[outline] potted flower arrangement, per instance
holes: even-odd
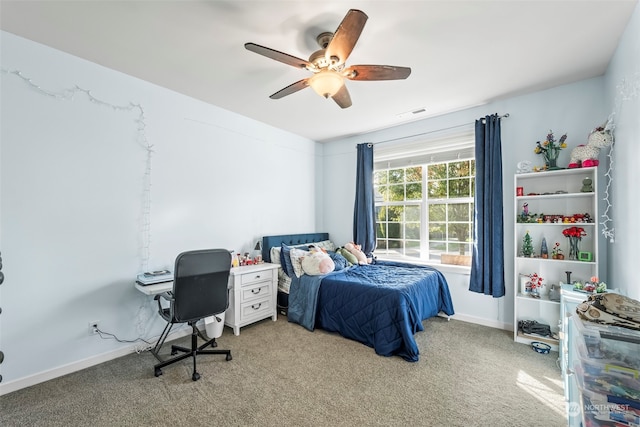
[[[575,226],[563,229],[563,235],[569,239],[569,259],[577,259],[579,250],[579,243],[582,237],[587,235],[584,228]]]
[[[564,254],[562,254],[562,250],[560,247],[559,241],[554,244],[554,246],[552,249],[552,259],[564,260]]]
[[[561,150],[567,147],[565,142],[567,138],[567,134],[562,135],[557,142],[552,131],[550,130],[544,142],[537,141],[534,151],[537,154],[542,154],[544,158],[546,169],[551,170],[560,169],[557,165],[557,159]]]

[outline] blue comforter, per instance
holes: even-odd
[[[380,261],[375,264],[352,267],[323,276],[311,276],[303,275],[300,279],[294,278],[290,287],[288,317],[290,321],[300,324],[311,331],[316,327],[339,333],[345,337],[356,340],[374,348],[377,354],[385,356],[398,355],[408,361],[419,361],[419,351],[414,338],[415,333],[423,330],[422,321],[443,312],[448,315],[454,314],[453,305],[446,280],[440,272],[430,267],[393,262]]]

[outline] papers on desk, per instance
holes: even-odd
[[[162,270],[158,271],[148,272],[138,274],[136,278],[136,282],[141,285],[144,286],[173,281],[173,272],[166,270]]]

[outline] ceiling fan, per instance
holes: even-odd
[[[321,49],[311,54],[308,61],[282,52],[252,43],[246,43],[245,48],[251,51],[286,64],[311,71],[314,75],[296,82],[271,95],[270,99],[279,99],[310,86],[320,95],[326,98],[330,97],[342,108],[349,108],[352,104],[351,97],[344,83],[344,79],[361,81],[392,80],[406,79],[411,73],[411,68],[385,65],[353,65],[347,67],[345,63],[360,36],[368,17],[364,12],[354,9],[350,9],[334,33],[324,32],[318,35],[316,39]]]

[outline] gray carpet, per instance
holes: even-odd
[[[199,381],[192,382],[190,360],[165,368],[161,377],[154,377],[152,368],[156,360],[150,353],[133,354],[0,397],[0,426],[155,426],[175,424],[185,426],[525,426],[533,425],[566,426],[560,371],[556,366],[557,353],[539,355],[526,345],[514,343],[509,332],[458,321],[434,318],[424,322],[425,331],[415,334],[422,357],[418,363],[407,362],[398,357],[380,357],[367,346],[321,330],[310,332],[280,316],[276,323],[268,319],[243,328],[237,338],[228,327],[219,341],[220,348],[232,349],[233,361],[226,362],[224,356],[201,356],[198,360]],[[187,336],[177,341],[188,346]]]

